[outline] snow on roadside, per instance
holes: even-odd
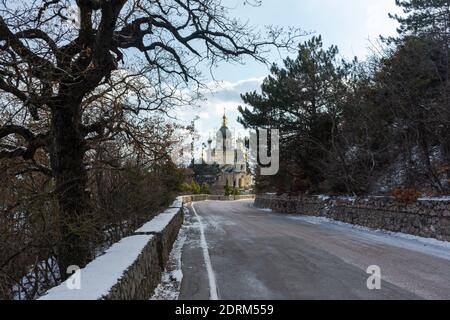
[[[187,230],[190,226],[186,222],[185,218],[185,222],[180,230],[177,238],[173,246],[173,248],[170,254],[166,269],[162,274],[161,282],[155,290],[154,294],[150,300],[177,300],[180,294],[181,284],[183,278],[182,265],[182,251],[187,238]],[[186,207],[183,209],[186,217],[189,212]]]
[[[398,232],[394,232],[380,229],[373,229],[366,227],[342,222],[325,217],[307,216],[300,215],[296,216],[290,215],[286,215],[286,218],[292,220],[300,221],[315,225],[320,225],[333,228],[338,228],[348,233],[350,231],[354,234],[373,241],[410,250],[432,255],[448,260],[450,260],[450,242],[443,241],[432,238],[426,238],[408,234]],[[261,211],[266,211],[266,209],[258,209]]]
[[[429,254],[450,260],[450,242],[442,241],[431,238],[425,238],[413,235],[398,232],[394,232],[378,229],[373,229],[357,225],[354,225],[331,219],[324,217],[304,216],[292,217],[291,215],[290,219],[298,220],[317,225],[327,225],[333,227],[339,227],[347,229],[352,229],[353,232],[371,240],[398,247],[427,254]]]
[[[443,202],[450,201],[450,196],[444,196],[440,197],[423,197],[418,199],[418,201],[430,201]]]

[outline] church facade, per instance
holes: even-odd
[[[243,190],[247,190],[251,188],[253,181],[252,176],[248,167],[248,151],[246,139],[240,138],[234,140],[232,134],[227,125],[227,118],[224,113],[221,129],[217,133],[215,139],[210,138],[207,143],[206,156],[205,162],[209,165],[219,165],[219,173],[214,183],[211,187],[211,191],[219,193],[222,193],[227,182],[230,187],[234,187]]]

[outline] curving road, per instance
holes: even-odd
[[[187,239],[182,252],[183,272],[180,299],[191,300],[216,298],[225,300],[258,299],[450,299],[450,244],[425,244],[419,240],[403,238],[380,232],[359,229],[317,218],[283,215],[254,208],[251,201],[222,202],[209,201],[195,203],[186,217]],[[381,290],[368,290],[367,285],[367,268],[373,265],[381,267]]]

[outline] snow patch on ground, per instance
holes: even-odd
[[[288,216],[289,219],[301,221],[316,225],[322,225],[330,227],[337,227],[344,231],[348,232],[350,230],[360,236],[379,242],[390,245],[437,256],[446,259],[450,260],[450,242],[442,241],[431,238],[425,238],[408,234],[377,229],[372,229],[365,227],[346,223],[324,217],[304,216]]]
[[[441,201],[443,202],[450,201],[450,196],[444,196],[440,197],[423,197],[418,199],[418,201]]]
[[[166,268],[162,275],[162,281],[155,290],[155,292],[151,299],[152,300],[178,300],[180,294],[181,284],[183,279],[182,264],[182,251],[186,241],[187,237],[187,231],[191,226],[187,225],[185,219],[185,223],[180,230],[177,239],[174,244],[173,248],[170,254],[168,263]],[[185,216],[186,218],[188,212],[187,208],[184,208]]]
[[[329,223],[333,220],[328,219],[324,217],[305,216],[289,216],[288,218],[292,220],[297,220],[305,222],[310,224],[319,225],[327,223]]]
[[[413,235],[402,233],[370,228],[346,223],[325,217],[309,216],[297,215],[299,216],[286,215],[286,219],[294,220],[325,227],[334,228],[338,231],[349,233],[350,232],[355,235],[360,237],[381,243],[406,249],[422,253],[431,255],[445,259],[450,261],[450,242],[443,241],[431,238],[425,238]],[[256,209],[267,212],[267,209]]]
[[[256,204],[252,203],[249,206],[249,207],[257,210],[260,211],[268,213],[273,213],[273,210],[269,208],[261,208],[254,205]]]

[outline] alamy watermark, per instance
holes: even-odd
[[[81,271],[80,267],[73,265],[68,267],[66,273],[71,276],[67,279],[66,284],[67,288],[70,290],[81,290]]]
[[[381,290],[381,269],[378,265],[372,265],[367,268],[367,273],[371,275],[369,277],[367,280],[367,288],[370,290]]]

